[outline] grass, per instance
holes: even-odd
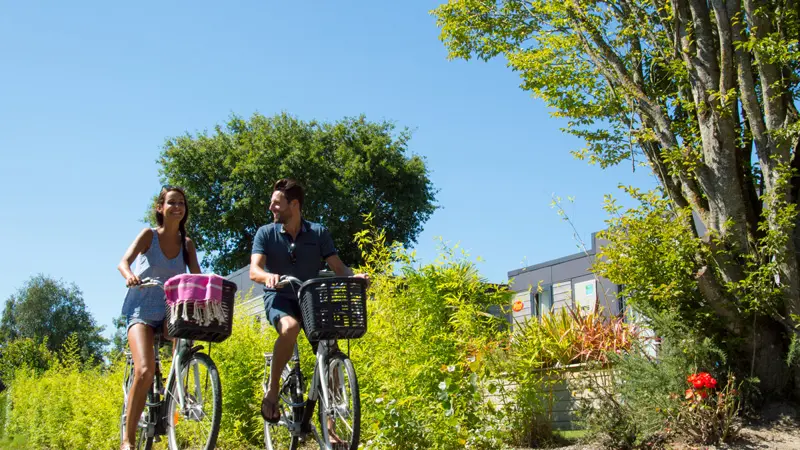
[[[553,433],[564,439],[572,441],[576,440],[581,439],[586,436],[587,432],[586,430],[558,430]]]
[[[27,442],[27,439],[23,436],[15,436],[11,438],[6,437],[0,438],[0,449],[7,450],[26,450],[30,448]]]

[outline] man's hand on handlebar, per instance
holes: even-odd
[[[265,278],[264,283],[267,288],[274,289],[279,286],[278,285],[280,280],[280,275],[271,273],[267,273]]]
[[[355,278],[361,278],[366,280],[367,282],[367,286],[369,286],[371,280],[369,274],[365,273],[360,273],[352,275]]]

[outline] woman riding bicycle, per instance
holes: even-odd
[[[303,188],[293,179],[281,179],[274,184],[269,210],[273,213],[274,223],[263,226],[256,233],[251,254],[250,275],[251,280],[265,285],[264,298],[266,316],[278,333],[273,352],[268,388],[261,405],[261,414],[266,422],[275,423],[280,419],[280,410],[278,405],[279,383],[284,368],[291,357],[301,326],[301,314],[297,298],[290,286],[276,289],[281,275],[291,275],[303,281],[316,277],[324,261],[338,276],[353,276],[361,278],[368,278],[367,274],[356,274],[342,262],[338,255],[328,230],[319,224],[302,219],[302,209],[304,198]]]
[[[125,279],[128,289],[121,312],[126,318],[128,341],[135,368],[134,378],[128,398],[125,432],[120,448],[124,450],[134,448],[137,424],[144,408],[147,394],[153,381],[155,360],[154,349],[154,334],[157,329],[167,334],[164,322],[165,311],[164,292],[160,289],[136,289],[142,278],[152,278],[164,282],[176,275],[186,272],[187,266],[191,273],[201,273],[194,244],[186,235],[185,226],[189,213],[189,209],[184,191],[178,187],[164,186],[154,206],[154,213],[158,227],[143,229],[128,248],[118,266],[118,270]],[[131,271],[131,265],[135,259],[137,263],[135,270]]]

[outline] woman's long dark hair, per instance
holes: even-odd
[[[186,246],[186,234],[185,225],[189,215],[189,207],[188,200],[184,191],[184,190],[178,187],[168,186],[170,187],[163,187],[154,206],[154,212],[156,219],[156,221],[159,226],[163,226],[164,220],[163,214],[158,211],[158,206],[163,206],[167,193],[174,191],[179,193],[184,197],[185,211],[184,216],[179,224],[179,230],[181,237],[182,252],[185,265],[188,267],[189,261]]]

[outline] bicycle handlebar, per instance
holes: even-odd
[[[297,278],[292,276],[287,275],[284,275],[280,276],[279,281],[275,286],[277,288],[281,288],[291,283],[295,284],[298,286],[302,285],[303,282]]]
[[[141,288],[158,287],[164,287],[164,283],[159,280],[152,278],[147,277],[142,279],[141,278],[141,283],[137,286]]]

